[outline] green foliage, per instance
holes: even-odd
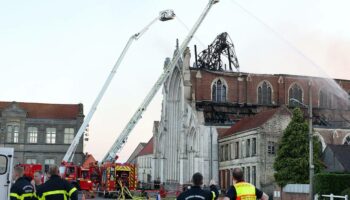
[[[314,180],[315,193],[320,194],[331,194],[331,193],[335,195],[346,195],[342,193],[346,191],[349,196],[350,194],[350,190],[349,185],[350,187],[350,174],[327,173],[320,173],[315,175]]]
[[[341,192],[342,197],[343,196],[348,195],[349,198],[350,196],[350,187],[346,189]]]
[[[293,116],[291,121],[285,130],[282,138],[279,144],[279,148],[277,152],[277,156],[275,160],[274,167],[276,172],[274,175],[277,182],[279,186],[283,187],[287,184],[291,183],[295,183],[304,184],[309,183],[309,148],[308,129],[308,125],[304,118],[301,109],[297,108],[293,110]],[[320,152],[319,142],[314,138],[314,156],[315,174],[321,170],[322,165],[319,158]]]

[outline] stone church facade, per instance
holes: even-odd
[[[191,54],[189,48],[184,53],[182,59],[171,73],[164,85],[161,119],[157,131],[154,131],[154,139],[152,169],[152,179],[167,183],[185,184],[190,182],[192,174],[200,171],[204,177],[204,184],[208,185],[210,180],[213,179],[219,182],[219,159],[220,155],[218,143],[218,137],[243,118],[253,116],[263,111],[284,106],[291,108],[298,106],[295,102],[291,101],[292,97],[307,106],[309,101],[309,93],[311,92],[313,112],[313,120],[315,127],[331,129],[350,129],[350,117],[348,95],[350,91],[350,81],[337,79],[331,80],[325,78],[279,74],[256,74],[240,72],[224,71],[199,68],[191,64]],[[307,108],[301,106],[301,107],[307,117]]]
[[[160,123],[158,129],[155,133],[154,138],[154,147],[153,172],[152,177],[166,183],[176,183],[183,184],[190,183],[193,172],[202,172],[207,185],[210,179],[214,179],[218,180],[217,133],[216,128],[211,126],[207,126],[204,122],[203,114],[199,111],[197,111],[192,96],[192,89],[190,63],[190,53],[187,49],[183,59],[170,75],[164,85],[163,92],[162,114]]]

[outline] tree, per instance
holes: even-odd
[[[279,143],[279,148],[277,152],[277,156],[275,160],[274,165],[275,172],[274,176],[279,186],[283,187],[287,184],[291,183],[295,183],[304,184],[309,183],[309,151],[308,128],[308,123],[304,119],[302,111],[298,108],[293,110],[293,116],[291,121],[285,130],[281,140]],[[322,166],[321,162],[319,158],[320,154],[320,149],[318,140],[314,136],[313,140],[314,146],[314,156],[315,174],[321,170]]]

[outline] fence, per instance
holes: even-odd
[[[342,196],[330,194],[331,195],[321,195],[321,197],[325,197],[331,199],[329,200],[340,199],[349,200],[348,197],[348,195]],[[319,195],[317,193],[314,198],[314,200],[318,200],[319,199]]]

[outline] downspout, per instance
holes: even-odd
[[[210,156],[209,171],[210,169],[209,174],[209,181],[212,180],[213,176],[212,172],[213,170],[213,159],[212,152],[213,154],[212,150],[213,152],[213,146],[212,148],[213,143],[212,126],[210,126]]]

